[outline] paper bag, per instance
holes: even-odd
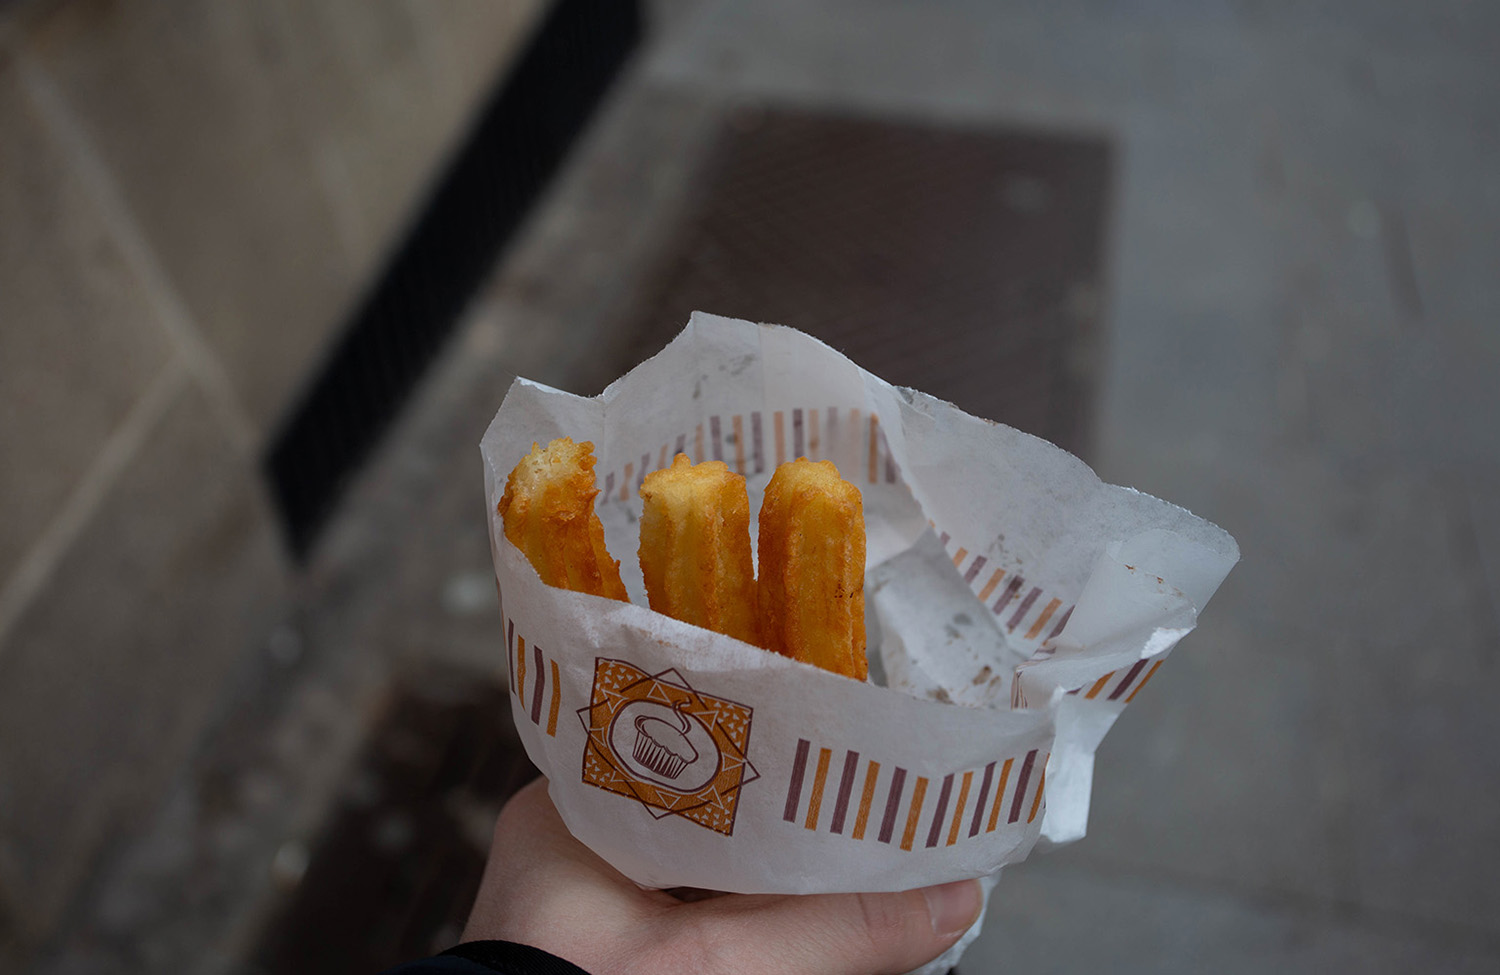
[[[1119,712],[1147,684],[1239,556],[1233,538],[1185,510],[1126,488],[1103,484],[1083,462],[1048,443],[913,390],[893,387],[804,333],[697,313],[670,346],[590,399],[517,379],[482,441],[491,541],[501,596],[514,714],[528,754],[550,781],[551,797],[572,833],[629,878],[651,887],[693,886],[733,892],[786,893],[896,890],[994,874],[1038,845],[1073,841],[1085,833],[1095,748]],[[860,683],[651,612],[647,607],[637,555],[641,480],[679,454],[724,462],[746,477],[753,512],[777,463],[803,456],[830,460],[862,491],[867,527],[866,612],[872,683]],[[625,603],[547,587],[505,536],[496,508],[508,473],[532,446],[562,436],[595,443],[600,493],[595,504],[632,601]]]

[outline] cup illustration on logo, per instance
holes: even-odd
[[[652,771],[669,779],[677,779],[688,764],[697,760],[699,754],[688,738],[689,720],[682,712],[681,701],[672,708],[678,723],[675,727],[663,719],[643,714],[638,715],[632,720],[637,732],[633,752],[634,759]]]
[[[713,780],[721,767],[720,746],[699,717],[691,713],[686,700],[660,701],[647,699],[625,703],[612,718],[607,736],[608,745],[620,767],[639,780],[678,792],[694,792]]]

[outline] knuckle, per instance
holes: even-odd
[[[863,920],[863,934],[871,950],[879,957],[908,949],[917,929],[914,923],[915,913],[905,894],[858,894]]]
[[[496,818],[492,832],[489,859],[512,874],[524,870],[537,859],[537,837],[542,831],[538,815],[538,795],[533,787],[528,786],[507,801]]]
[[[497,851],[504,850],[509,846],[509,841],[524,828],[523,817],[514,799],[503,806],[495,821],[491,836],[492,849]]]
[[[498,846],[506,837],[510,830],[514,828],[513,821],[515,814],[508,805],[501,809],[500,813],[496,816],[492,831],[492,844]]]

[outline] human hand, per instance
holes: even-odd
[[[970,880],[901,893],[802,895],[723,895],[687,904],[662,891],[642,890],[576,840],[556,813],[542,778],[518,792],[500,814],[482,884],[463,936],[464,941],[494,939],[534,945],[597,975],[704,973],[731,975],[872,975],[907,972],[936,957],[957,941],[979,915],[983,900],[978,882]]]

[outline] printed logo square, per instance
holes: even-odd
[[[625,661],[597,658],[590,705],[577,711],[587,734],[583,758],[582,781],[640,802],[657,820],[673,814],[728,836],[733,832],[740,789],[760,776],[746,757],[753,711],[746,705],[696,690],[675,668],[654,675]]]

